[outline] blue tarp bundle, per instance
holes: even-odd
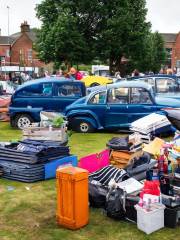
[[[33,182],[45,179],[45,167],[46,163],[50,163],[65,157],[69,156],[69,147],[65,146],[61,146],[59,143],[52,141],[42,141],[27,140],[16,143],[14,143],[0,147],[0,166],[3,170],[3,177],[9,179],[21,181],[26,182]]]

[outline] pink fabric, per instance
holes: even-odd
[[[96,171],[104,167],[109,165],[109,150],[104,150],[99,153],[89,155],[81,158],[78,164],[78,167],[88,170],[91,173]]]
[[[81,80],[83,77],[83,75],[79,72],[77,72],[76,75],[76,80]]]

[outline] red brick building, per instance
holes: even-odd
[[[172,69],[177,68],[179,68],[180,70],[180,32],[176,34],[168,33],[163,33],[161,34],[164,40],[165,44],[165,46],[167,53],[168,56],[166,62],[167,65],[171,66]]]
[[[38,59],[37,54],[33,49],[33,43],[34,43],[36,39],[36,35],[34,30],[29,28],[30,27],[26,21],[25,22],[21,24],[20,29],[21,27],[21,31],[17,33],[13,34],[8,37],[9,36],[0,36],[0,53],[1,67],[6,66],[15,66],[24,67],[24,69],[30,69],[41,68],[45,66],[45,64]]]

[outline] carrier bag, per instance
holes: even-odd
[[[108,187],[103,185],[99,182],[94,180],[90,181],[89,182],[89,202],[91,207],[100,208],[104,208],[105,206],[106,200],[106,196],[108,192]]]
[[[125,211],[126,213],[125,206],[125,193],[122,189],[118,188],[116,188],[111,190],[110,190],[107,196],[106,200],[105,211],[108,217],[110,217],[119,220],[125,219]]]

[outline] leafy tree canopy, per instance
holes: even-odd
[[[121,61],[122,57],[124,57],[129,60],[127,66],[129,71],[135,68],[146,70],[150,67],[149,59],[152,58],[151,54],[155,52],[156,54],[156,60],[163,58],[162,49],[162,45],[158,33],[151,36],[150,29],[150,23],[146,21],[147,10],[145,7],[145,0],[90,0],[44,0],[41,4],[37,5],[37,16],[42,22],[42,27],[39,31],[38,35],[37,48],[40,58],[46,62],[52,61],[56,63],[61,63],[62,61],[70,64],[75,63],[90,63],[95,57],[104,61],[109,60],[111,70],[121,70],[122,66],[124,66]],[[154,60],[150,62],[155,62],[155,58]]]

